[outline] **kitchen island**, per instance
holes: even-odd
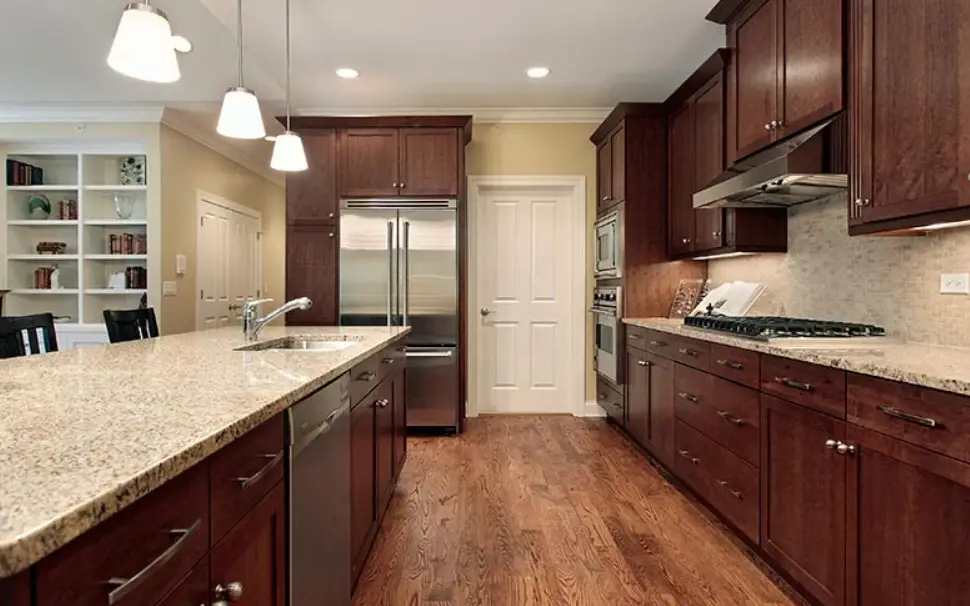
[[[408,328],[347,328],[269,327],[254,351],[235,327],[94,348],[0,361],[0,600],[7,606],[33,575],[36,605],[89,603],[67,594],[47,600],[43,597],[46,562],[54,560],[116,522],[138,527],[149,518],[165,519],[160,513],[135,520],[137,511],[170,491],[173,502],[153,503],[163,514],[192,508],[194,498],[208,514],[185,524],[185,528],[151,529],[151,534],[166,533],[163,563],[139,554],[138,544],[127,546],[121,536],[103,537],[91,557],[110,560],[100,552],[127,549],[131,565],[119,571],[96,570],[105,578],[76,578],[79,595],[94,583],[101,583],[99,603],[154,604],[180,579],[157,580],[172,571],[145,568],[154,564],[184,571],[178,563],[189,555],[168,553],[192,533],[205,540],[199,558],[216,539],[218,511],[209,499],[209,461],[233,463],[235,449],[248,442],[282,452],[283,434],[282,412],[348,371],[366,366],[362,381],[377,386],[386,375],[376,372],[381,362],[403,360],[402,341]],[[266,349],[275,342],[293,337],[351,341],[355,344],[333,352]],[[125,599],[108,600],[108,593],[147,570],[155,576]],[[245,476],[261,471],[268,462],[250,459],[267,455],[260,453],[242,455],[236,475]],[[258,496],[272,487],[249,490],[244,482],[241,491]],[[66,568],[98,568],[91,562]],[[400,358],[380,358],[398,349]],[[282,464],[273,473],[282,479]],[[403,402],[388,410],[403,410]]]

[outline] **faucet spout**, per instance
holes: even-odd
[[[270,312],[265,316],[261,318],[257,316],[258,305],[272,300],[268,299],[249,301],[244,304],[242,316],[245,341],[252,342],[258,340],[259,333],[266,325],[282,315],[295,310],[305,310],[312,306],[312,300],[306,297],[302,297],[287,302],[278,308]]]

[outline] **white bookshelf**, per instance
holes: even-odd
[[[10,315],[50,312],[57,316],[69,316],[71,325],[86,326],[103,324],[103,309],[136,308],[147,289],[108,289],[110,276],[132,266],[148,268],[148,254],[110,254],[109,238],[113,235],[129,234],[148,237],[148,185],[125,185],[121,183],[120,161],[127,156],[145,156],[145,150],[114,143],[109,145],[78,146],[65,154],[61,149],[46,151],[6,149],[5,158],[43,168],[44,183],[40,185],[3,185],[3,203],[0,208],[5,280],[0,285],[11,290],[4,300],[4,313]],[[56,266],[59,271],[60,290],[34,289],[34,270],[47,266]],[[30,215],[27,202],[34,195],[44,195],[50,200],[53,218],[39,219]],[[66,255],[37,254],[36,244],[42,241],[64,242],[67,246]],[[77,200],[77,219],[56,219],[57,201]],[[133,203],[132,216],[120,219],[115,209],[115,196],[124,196]],[[6,160],[0,166],[3,175],[0,184],[6,184]],[[147,246],[150,253],[154,244],[149,240]],[[111,153],[102,152],[106,146]]]

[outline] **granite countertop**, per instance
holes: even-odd
[[[247,432],[282,411],[389,344],[403,338],[409,328],[268,327],[261,333],[261,343],[287,336],[312,335],[330,339],[360,341],[360,345],[333,352],[268,350],[234,351],[245,345],[239,327],[167,336],[149,340],[0,361],[0,578],[12,575],[34,563]]]
[[[808,341],[801,339],[781,339],[764,342],[685,326],[682,320],[662,318],[632,319],[624,318],[624,323],[672,334],[807,362],[964,395],[970,395],[970,348],[943,347],[897,340],[887,337],[860,338],[847,340],[834,338]]]

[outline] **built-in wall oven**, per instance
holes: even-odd
[[[622,385],[623,381],[621,367],[623,343],[622,334],[622,287],[597,287],[594,291],[594,299],[593,306],[590,310],[594,315],[594,364],[596,372],[601,376],[617,386]]]
[[[594,224],[595,232],[595,275],[596,279],[621,278],[623,273],[624,221],[624,209],[622,203],[598,219]]]

